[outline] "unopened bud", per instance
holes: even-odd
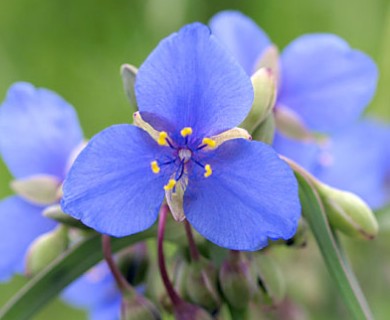
[[[132,105],[136,111],[137,108],[137,104],[134,87],[136,78],[137,71],[138,71],[136,67],[133,66],[128,64],[125,64],[121,66],[121,73],[124,89],[127,97],[131,105],[131,107]]]
[[[35,175],[25,178],[12,181],[10,186],[14,192],[24,199],[35,204],[40,205],[49,205],[59,201],[58,192],[61,183],[55,176],[47,175],[41,175]]]
[[[219,307],[221,302],[218,294],[217,287],[217,271],[213,264],[202,258],[198,260],[191,262],[188,267],[186,283],[188,296],[192,302],[203,307],[208,310],[215,311]]]
[[[277,305],[285,298],[286,289],[284,280],[283,275],[279,267],[271,257],[260,252],[255,257],[256,267],[255,271],[258,277],[258,283],[264,294],[264,303],[273,305]]]
[[[267,68],[260,68],[251,78],[252,84],[254,91],[254,98],[253,102],[252,107],[246,119],[240,126],[245,128],[251,133],[270,115],[272,111],[275,104],[276,94],[276,85],[275,78],[271,70]]]
[[[68,245],[67,227],[60,225],[57,228],[50,232],[44,234],[37,238],[31,245],[28,251],[26,263],[26,276],[33,276],[39,272],[43,269],[56,258],[65,251]]]
[[[135,286],[141,283],[145,280],[149,265],[149,257],[147,253],[147,248],[146,243],[138,243],[125,250],[121,251],[118,255],[118,266],[125,278],[129,281],[131,285]]]
[[[372,211],[362,199],[353,193],[330,187],[317,181],[316,187],[322,199],[330,224],[347,235],[353,237],[365,239],[372,239],[378,234],[378,223]]]
[[[156,306],[149,300],[138,294],[133,295],[129,296],[124,295],[122,298],[121,309],[121,320],[160,320],[161,318],[160,313]]]
[[[220,285],[223,294],[227,302],[233,307],[237,309],[244,309],[247,305],[256,289],[255,285],[256,279],[250,269],[250,262],[241,252],[232,252],[226,261],[222,264],[219,275]]]
[[[306,127],[299,115],[289,108],[279,105],[275,109],[274,115],[275,119],[276,129],[284,135],[288,137],[296,140],[305,141],[310,141],[314,139],[314,138],[310,132]]]
[[[259,141],[261,141],[267,144],[271,145],[273,141],[275,133],[275,120],[273,114],[270,114],[260,125],[254,132],[253,135],[253,139]]]
[[[276,84],[280,83],[280,57],[278,48],[274,45],[270,45],[269,47],[264,50],[262,55],[260,57],[256,63],[255,70],[257,70],[261,68],[267,68],[271,70],[275,77],[276,83]]]
[[[307,242],[307,235],[308,229],[307,224],[303,218],[302,217],[299,221],[297,230],[294,236],[288,240],[284,241],[287,246],[301,248],[306,246]]]
[[[75,219],[69,215],[64,213],[61,208],[60,204],[56,204],[46,208],[43,212],[43,216],[54,220],[65,225],[81,229],[91,230],[90,228],[85,225],[79,220]]]
[[[178,320],[211,320],[213,319],[210,314],[200,307],[184,302],[183,302],[178,305],[176,305],[174,311],[175,319]]]

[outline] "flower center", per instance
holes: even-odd
[[[192,151],[187,148],[181,148],[178,153],[178,155],[180,159],[183,163],[187,163],[191,158],[192,154]]]

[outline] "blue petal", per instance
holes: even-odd
[[[88,272],[78,279],[65,289],[61,296],[64,301],[76,307],[86,308],[90,310],[97,307],[114,303],[119,300],[121,296],[114,279],[106,263],[102,262],[88,271]],[[118,306],[117,313],[120,311]]]
[[[213,34],[228,48],[242,66],[250,77],[254,72],[256,62],[267,47],[271,45],[271,42],[267,35],[252,19],[237,11],[223,11],[212,17],[209,24]]]
[[[39,173],[54,175],[63,180],[68,159],[73,149],[79,145],[83,138],[77,117],[73,107],[52,91],[41,88],[37,89],[27,83],[16,83],[9,90],[6,98],[0,110],[0,152],[10,171],[16,178],[20,178]]]
[[[273,147],[278,153],[291,159],[310,172],[314,171],[318,164],[319,155],[321,151],[319,145],[314,142],[310,141],[305,141],[295,140],[276,132],[274,138],[273,143]]]
[[[120,320],[121,301],[122,300],[118,299],[117,300],[109,304],[105,304],[97,307],[93,309],[89,312],[89,316],[90,320]]]
[[[159,174],[154,174],[149,166],[152,161],[165,157],[169,158],[170,147],[160,147],[145,131],[131,125],[116,125],[105,130],[95,136],[77,158],[65,181],[63,189],[64,193],[62,203],[63,210],[99,232],[119,237],[136,233],[145,230],[155,222],[164,196],[163,186],[167,183],[173,171],[169,165],[162,167]]]
[[[347,43],[335,35],[325,34],[313,34],[303,36],[295,40],[284,50],[281,58],[282,66],[282,84],[278,103],[289,107],[299,114],[310,129],[323,132],[332,132],[340,129],[357,119],[363,110],[371,100],[376,89],[377,77],[377,69],[373,60],[361,52],[350,48]]]
[[[138,71],[135,88],[140,113],[156,115],[175,127],[170,130],[166,127],[167,131],[178,131],[185,127],[192,127],[197,137],[210,136],[235,127],[244,120],[251,107],[253,96],[253,89],[249,78],[235,60],[211,33],[207,27],[198,23],[194,23],[183,28],[178,32],[163,40],[147,59]]]
[[[0,281],[8,280],[14,273],[22,273],[24,269],[25,254],[29,246],[38,236],[51,230],[55,227],[56,223],[49,219],[45,218],[41,215],[43,208],[28,203],[16,196],[4,199],[0,203],[0,225],[1,229],[0,236]]]
[[[253,142],[240,139],[226,142],[215,151],[213,157],[207,160],[213,171],[210,177],[204,179],[201,167],[198,173],[194,173],[195,177],[189,177],[189,184],[184,195],[184,211],[188,220],[199,233],[209,240],[220,246],[236,250],[257,250],[267,245],[267,239],[289,239],[295,234],[300,212],[297,183],[291,169],[277,155],[270,147],[260,142]]]
[[[377,209],[387,203],[390,199],[386,186],[386,182],[389,177],[390,171],[390,165],[388,155],[390,136],[390,128],[383,126],[376,122],[367,120],[358,124],[344,132],[334,136],[328,149],[323,152],[328,152],[331,156],[329,165],[319,166],[316,172],[316,176],[322,181],[332,186],[355,193],[368,203],[373,209]]]

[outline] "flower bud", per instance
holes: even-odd
[[[255,285],[256,279],[250,269],[250,262],[242,253],[235,251],[230,254],[227,260],[225,260],[221,267],[219,274],[220,286],[223,294],[226,300],[233,308],[240,309],[244,309],[247,305],[253,294],[256,289]]]
[[[275,103],[276,95],[276,87],[275,78],[271,70],[267,68],[260,68],[251,78],[252,84],[254,91],[254,98],[253,102],[252,107],[246,119],[240,126],[246,128],[249,132],[253,132],[271,113]]]
[[[258,253],[255,257],[255,272],[258,278],[258,282],[264,294],[264,304],[278,305],[285,297],[286,289],[284,280],[283,275],[279,267],[271,257],[262,253]]]
[[[270,114],[260,125],[254,132],[253,134],[253,138],[258,141],[261,141],[267,144],[271,145],[273,141],[275,133],[275,122],[273,114]]]
[[[45,209],[42,214],[46,217],[54,220],[65,225],[81,229],[91,230],[90,228],[85,225],[80,221],[63,212],[60,205],[59,204],[55,204],[55,205],[50,206]]]
[[[186,286],[187,288],[187,294],[190,300],[194,303],[201,306],[210,311],[215,311],[219,307],[221,303],[220,298],[218,294],[217,287],[217,271],[213,264],[202,258],[198,260],[191,262],[188,267],[187,272]]]
[[[161,319],[160,312],[152,302],[139,294],[134,295],[124,296],[123,295],[121,305],[121,320],[157,320]]]
[[[174,311],[175,319],[178,320],[212,320],[213,318],[204,310],[200,307],[184,302],[183,302],[176,306],[175,307]]]
[[[309,141],[313,140],[313,137],[309,130],[306,128],[299,115],[292,110],[279,104],[274,113],[276,128],[284,135],[288,137],[296,140],[305,141]]]
[[[34,276],[43,269],[56,258],[67,249],[68,241],[67,228],[61,224],[57,228],[50,232],[44,234],[37,238],[31,245],[28,251],[26,263],[26,276]]]
[[[135,286],[141,283],[145,280],[149,265],[149,257],[147,253],[147,248],[146,243],[138,243],[125,250],[122,250],[118,255],[118,259],[117,263],[119,268],[128,281],[131,285]]]
[[[24,199],[35,204],[40,205],[49,205],[54,203],[59,200],[58,191],[61,184],[59,180],[54,176],[41,174],[37,175],[30,176],[26,178],[15,180],[11,182],[11,187],[14,192]]]
[[[372,239],[378,234],[378,223],[372,211],[364,201],[356,195],[350,192],[340,190],[326,185],[317,181],[316,186],[322,200],[328,218],[331,225],[349,236],[364,239]]]
[[[294,236],[288,240],[284,241],[287,246],[301,248],[306,246],[307,242],[307,233],[308,229],[307,224],[303,218],[302,217],[299,221],[298,228]]]
[[[133,66],[128,64],[125,64],[121,66],[121,74],[125,93],[132,107],[133,105],[134,109],[137,109],[137,103],[135,95],[135,91],[134,88],[137,71],[138,71],[136,67]]]
[[[259,70],[261,68],[266,68],[270,69],[275,77],[275,80],[276,84],[280,83],[280,58],[279,51],[277,47],[273,45],[270,45],[264,50],[262,55],[260,57],[256,63],[255,70]]]

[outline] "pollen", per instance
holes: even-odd
[[[158,141],[157,139],[158,144],[162,146],[167,145],[166,138],[167,140],[168,136],[167,132],[163,131],[162,130],[159,134]]]
[[[160,172],[160,168],[157,162],[158,161],[152,161],[151,164],[151,169],[153,173],[158,174]]]
[[[174,179],[170,179],[168,183],[164,186],[164,190],[166,191],[170,190],[174,188],[176,184],[176,180]]]
[[[206,178],[212,175],[212,170],[210,165],[208,164],[206,164],[204,169],[205,169],[204,177],[206,177]]]
[[[193,132],[192,128],[190,127],[186,127],[182,129],[180,133],[181,133],[182,137],[186,137],[192,134]]]
[[[215,148],[216,144],[216,141],[209,138],[204,138],[202,141],[202,143],[210,147],[211,148]]]

